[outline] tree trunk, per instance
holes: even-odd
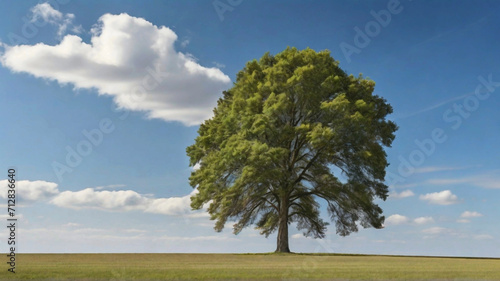
[[[289,253],[290,251],[289,247],[288,226],[288,198],[282,200],[281,205],[279,224],[277,239],[277,247],[275,252],[280,253]]]

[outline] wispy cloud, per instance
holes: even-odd
[[[112,184],[114,185],[98,186],[94,188],[95,190],[112,189],[119,188],[127,186],[123,184]]]
[[[458,33],[473,29],[478,29],[487,22],[487,18],[495,15],[491,13],[480,18],[476,21],[465,25],[460,27],[456,26],[453,28],[444,32],[439,33],[424,40],[419,43],[413,45],[411,49],[416,50],[422,49],[422,46],[434,41],[449,37]],[[422,109],[409,113],[400,115],[395,117],[395,119],[403,119],[415,116],[423,113],[428,112],[441,107],[449,104],[455,101],[463,99],[467,97],[475,94],[474,92],[456,96],[448,99],[436,102]]]
[[[38,4],[31,9],[32,15],[31,22],[41,21],[57,26],[58,28],[57,34],[60,38],[69,30],[75,33],[81,33],[84,29],[80,26],[74,26],[73,22],[75,15],[70,13],[64,14],[57,10],[53,8],[48,2]]]
[[[190,42],[190,41],[189,39],[185,39],[183,40],[182,40],[180,44],[181,46],[181,47],[185,48]]]
[[[418,186],[418,184],[416,183],[410,183],[412,184],[407,184],[395,185],[391,185],[392,188],[399,189],[410,188]]]
[[[430,167],[425,167],[415,168],[415,169],[414,173],[418,174],[425,173],[430,173],[444,171],[463,170],[471,167],[458,167],[440,166],[428,166]]]
[[[235,237],[229,237],[226,235],[222,236],[215,235],[212,235],[208,236],[200,236],[192,237],[166,236],[162,236],[154,239],[156,240],[160,240],[179,241],[190,241],[194,242],[203,241],[220,241],[224,242],[229,241],[239,241],[241,240]]]
[[[191,236],[152,235],[148,235],[147,231],[127,228],[123,229],[118,228],[90,228],[86,227],[76,228],[68,228],[64,226],[60,228],[42,228],[24,229],[23,232],[33,237],[47,237],[61,236],[61,239],[68,239],[77,241],[80,240],[92,241],[94,239],[101,241],[105,240],[110,241],[125,241],[144,240],[157,242],[161,241],[180,242],[200,242],[204,241],[208,242],[213,241],[219,241],[223,242],[230,241],[240,241],[240,239],[229,234],[211,235],[197,235],[195,233]]]
[[[6,214],[2,215],[0,215],[0,220],[2,220],[11,219],[12,217],[10,215]],[[23,219],[24,217],[24,215],[20,214],[16,214],[15,218],[16,217],[18,219]]]
[[[67,223],[62,226],[71,227],[78,227],[82,225],[78,223],[74,223],[70,222],[71,223]]]
[[[479,187],[491,189],[500,189],[500,177],[498,171],[494,171],[480,175],[476,175],[468,177],[452,178],[442,178],[430,179],[425,183],[436,185],[451,185],[464,184],[468,184]]]
[[[226,67],[224,64],[216,62],[213,62],[213,63],[217,68],[221,69]]]
[[[422,230],[422,233],[433,235],[449,233],[453,232],[452,231],[451,229],[440,227],[433,227],[429,228]]]
[[[407,114],[403,114],[399,116],[395,117],[395,119],[403,119],[412,117],[423,113],[428,112],[446,105],[452,102],[463,99],[469,96],[475,94],[473,93],[468,93],[466,94],[457,96],[450,98],[446,100],[437,102],[422,109]]]
[[[473,238],[477,240],[489,240],[494,239],[494,237],[490,235],[486,234],[477,234],[479,235],[474,235]]]

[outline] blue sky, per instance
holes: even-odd
[[[387,181],[391,194],[387,202],[379,201],[386,217],[385,229],[363,229],[347,237],[338,237],[331,226],[324,240],[305,239],[292,225],[290,232],[291,251],[424,255],[480,256],[499,257],[499,232],[500,153],[497,148],[500,138],[500,70],[498,1],[225,1],[54,1],[0,1],[0,97],[2,104],[0,115],[0,163],[5,175],[9,167],[16,167],[19,182],[19,252],[267,252],[275,250],[275,234],[266,239],[251,227],[236,236],[231,233],[231,222],[222,233],[215,233],[206,213],[189,211],[189,194],[193,191],[187,182],[191,171],[184,149],[194,142],[200,122],[209,116],[222,90],[230,88],[237,73],[247,61],[261,57],[265,52],[278,53],[288,46],[329,51],[347,73],[361,73],[377,82],[375,93],[387,99],[395,109],[390,118],[400,126],[393,147],[387,150],[389,162]],[[7,244],[2,237],[1,247],[6,250]]]

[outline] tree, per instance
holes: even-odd
[[[385,169],[388,165],[383,146],[389,147],[394,139],[397,126],[385,117],[392,112],[392,107],[382,98],[373,94],[375,83],[370,80],[346,74],[327,51],[316,52],[310,48],[300,51],[295,48],[288,48],[274,56],[267,53],[259,60],[250,61],[238,74],[233,87],[223,93],[223,97],[219,99],[212,118],[207,120],[200,126],[195,143],[187,148],[191,167],[199,163],[200,167],[190,175],[190,185],[199,191],[191,199],[192,209],[199,209],[209,203],[208,211],[215,223],[215,231],[221,231],[229,218],[238,222],[233,226],[235,235],[253,223],[265,237],[278,230],[276,252],[289,252],[288,227],[292,222],[309,237],[324,238],[328,223],[320,218],[319,202],[325,200],[330,219],[335,222],[337,234],[345,236],[358,230],[357,222],[364,227],[382,228],[384,219],[381,208],[373,202],[377,197],[386,200],[389,188],[384,184]]]

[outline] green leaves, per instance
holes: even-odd
[[[385,199],[387,195],[387,187],[384,183],[385,169],[388,164],[383,146],[391,146],[397,126],[385,117],[392,112],[392,107],[382,98],[373,94],[375,83],[360,76],[347,75],[331,57],[329,51],[316,52],[310,49],[300,51],[294,48],[288,48],[275,56],[266,53],[260,60],[250,61],[237,75],[236,82],[232,88],[225,92],[214,110],[214,117],[204,122],[200,127],[195,143],[187,148],[191,166],[201,162],[201,168],[193,172],[190,178],[190,185],[200,191],[192,197],[192,208],[200,208],[209,202],[211,218],[216,221],[215,229],[220,232],[228,219],[237,220],[233,230],[238,233],[247,226],[253,224],[266,236],[288,224],[293,222],[308,235],[318,238],[324,237],[327,223],[320,219],[319,202],[324,201],[340,235],[346,235],[357,230],[357,222],[366,227],[380,227],[383,221],[382,210],[372,201],[377,197]],[[344,183],[330,168],[334,166],[343,171]]]

